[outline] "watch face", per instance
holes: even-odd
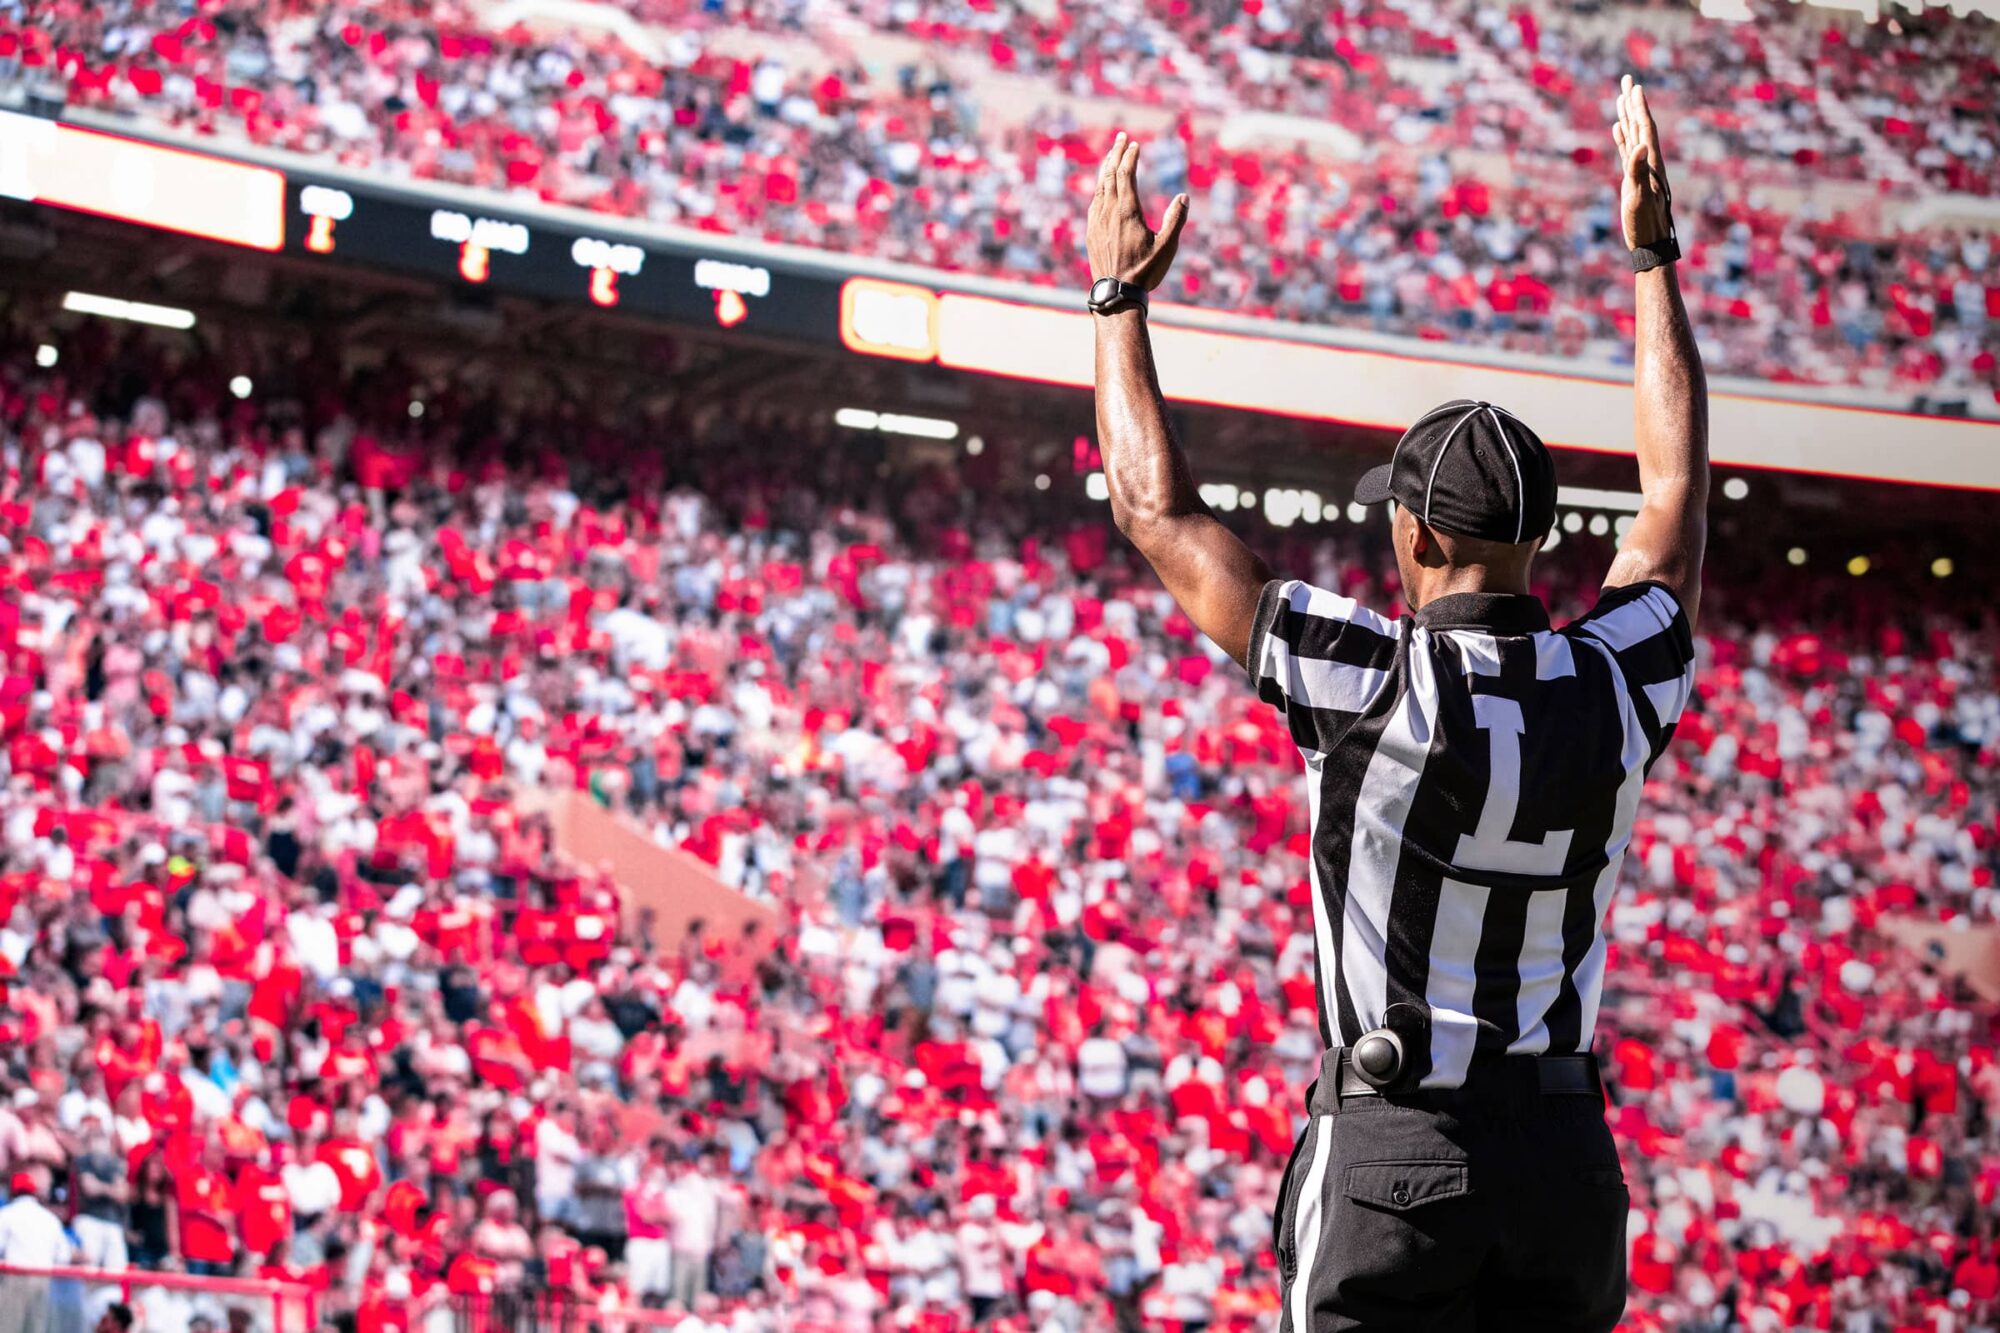
[[[1108,277],[1097,279],[1090,289],[1090,304],[1101,305],[1117,300],[1119,295],[1119,284],[1118,279]]]

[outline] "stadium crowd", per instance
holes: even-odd
[[[20,344],[0,358],[0,828],[0,1183],[0,1258],[290,1280],[356,1333],[451,1327],[454,1308],[528,1287],[689,1332],[1274,1328],[1270,1207],[1317,1057],[1302,791],[1286,731],[1128,558],[1101,509],[1008,502],[1003,447],[884,485],[871,444],[773,408],[691,403],[644,425],[512,408],[384,366],[340,381],[305,356],[238,401],[219,362],[163,355],[84,323],[44,367]],[[1998,1012],[1882,933],[1885,916],[1994,922],[1996,626],[1876,583],[1799,577],[1786,589],[1711,588],[1698,700],[1654,776],[1610,922],[1614,941],[1601,1037],[1631,1192],[1633,1330],[1953,1331],[2000,1327]],[[659,936],[600,867],[563,858],[534,793],[581,790],[779,914],[777,930]],[[1357,528],[1260,534],[1276,565],[1393,608],[1393,566]],[[1582,537],[1549,554],[1546,592],[1576,609],[1607,553]],[[226,1302],[158,1297],[141,1333],[225,1328]]]
[[[1657,80],[1663,112],[1696,165],[1680,218],[1690,249],[1683,280],[1711,371],[1776,381],[1855,385],[1935,407],[1992,409],[2000,380],[1990,322],[2000,318],[2000,265],[1986,230],[1903,230],[1878,199],[1853,197],[1871,158],[1819,108],[1821,84],[1940,186],[1976,192],[1991,181],[1993,36],[1987,20],[1912,19],[1897,34],[1793,16],[1739,26],[1688,19],[1656,36],[1664,10],[1634,9],[1619,41],[1559,9],[1365,3],[1331,9],[1216,0],[1155,6],[1065,5],[1052,20],[1012,4],[635,4],[664,49],[644,56],[602,29],[484,28],[470,8],[351,0],[329,5],[243,0],[181,8],[114,0],[0,9],[0,72],[60,80],[72,105],[117,109],[194,134],[239,137],[401,176],[508,188],[623,215],[1050,284],[1083,285],[1079,206],[1120,106],[1160,101],[1166,89],[1216,88],[1215,107],[1166,125],[1146,159],[1155,189],[1193,191],[1199,244],[1175,270],[1171,298],[1230,311],[1597,360],[1625,357],[1630,325],[1602,141],[1605,98],[1625,67]],[[1023,117],[992,114],[969,79],[922,61],[883,71],[831,38],[802,56],[799,32],[834,32],[845,23],[923,41],[925,51],[971,51],[1047,102]],[[1244,112],[1277,112],[1346,128],[1361,151],[1338,157],[1272,133],[1244,138],[1225,131]],[[1540,116],[1471,74],[1459,43],[1482,42],[1544,108]],[[709,39],[722,26],[769,39],[780,55],[725,54]],[[1812,82],[1776,78],[1763,43],[1784,45]]]

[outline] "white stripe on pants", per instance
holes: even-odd
[[[1313,1116],[1309,1130],[1313,1144],[1309,1167],[1297,1190],[1293,1222],[1295,1273],[1291,1290],[1288,1295],[1293,1333],[1309,1333],[1309,1286],[1321,1239],[1322,1195],[1330,1158],[1331,1116]]]

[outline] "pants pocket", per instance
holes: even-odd
[[[1440,1134],[1403,1125],[1389,1143],[1365,1140],[1347,1145],[1353,1155],[1324,1171],[1325,1209],[1323,1229],[1299,1267],[1311,1276],[1303,1310],[1292,1312],[1295,1333],[1327,1328],[1386,1329],[1469,1329],[1479,1271],[1491,1246],[1489,1213],[1477,1192],[1475,1170],[1465,1156],[1444,1156],[1456,1147]],[[1363,1133],[1384,1128],[1376,1116],[1352,1127]]]
[[[1402,1213],[1471,1193],[1470,1169],[1466,1162],[1426,1159],[1365,1162],[1351,1165],[1346,1169],[1344,1187],[1347,1198],[1357,1203]]]

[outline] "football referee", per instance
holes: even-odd
[[[1309,805],[1318,1017],[1326,1052],[1280,1192],[1274,1230],[1286,1330],[1612,1330],[1624,1310],[1627,1196],[1591,1047],[1607,956],[1602,930],[1648,769],[1665,747],[1690,693],[1707,490],[1706,384],[1672,264],[1678,257],[1656,127],[1641,89],[1626,78],[1617,99],[1622,221],[1634,271],[1636,450],[1644,499],[1592,611],[1558,630],[1529,589],[1530,564],[1556,518],[1554,460],[1530,427],[1497,403],[1448,401],[1419,418],[1357,490],[1362,503],[1393,501],[1392,538],[1408,613],[1393,621],[1339,594],[1273,574],[1203,506],[1163,407],[1146,327],[1146,295],[1170,269],[1188,209],[1185,195],[1170,202],[1157,234],[1146,224],[1136,186],[1137,148],[1121,135],[1104,162],[1088,221],[1100,444],[1115,518],[1195,624],[1247,668],[1262,698],[1282,712],[1303,755]]]

